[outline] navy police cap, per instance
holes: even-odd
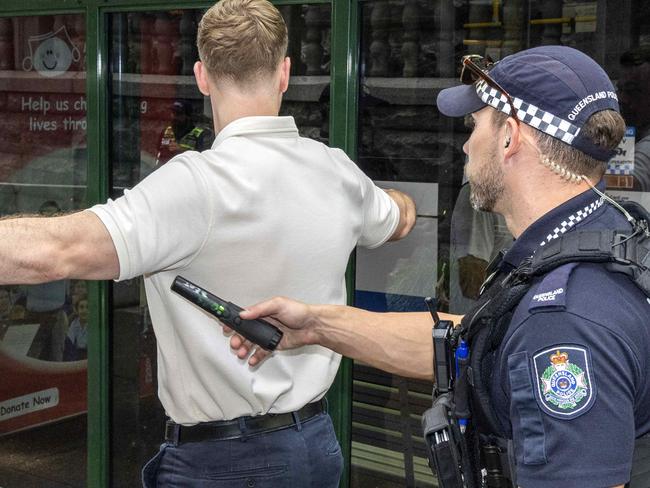
[[[581,133],[581,129],[592,114],[608,109],[620,112],[616,93],[613,84],[603,69],[592,59],[580,51],[564,46],[543,46],[518,52],[499,61],[489,71],[489,75],[511,96],[519,118],[522,122],[554,137],[599,160],[608,160],[615,152],[595,145]],[[440,92],[437,99],[437,106],[441,113],[454,117],[463,116],[490,105],[506,114],[510,114],[510,107],[504,95],[481,80],[471,85],[463,85],[445,89]]]

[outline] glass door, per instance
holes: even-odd
[[[36,286],[0,286],[0,485],[7,487],[86,487],[87,336],[88,316],[88,296],[85,282],[65,280]],[[0,154],[0,214],[7,215],[19,213],[48,216],[84,208],[86,201],[86,125],[85,16],[79,14],[0,17],[0,130],[4,137]]]
[[[188,9],[113,13],[109,15],[110,35],[110,151],[111,197],[115,199],[177,154],[186,150],[202,151],[210,148],[215,136],[210,103],[199,91],[194,81],[193,66],[198,59],[196,44],[197,26],[204,10]],[[111,336],[112,354],[111,486],[130,487],[139,483],[140,470],[146,461],[155,454],[163,440],[165,415],[157,396],[157,347],[141,278],[112,284]],[[292,78],[281,108],[281,115],[293,115],[301,135],[327,142],[329,122],[329,43],[331,10],[329,5],[306,5],[279,6],[289,31],[288,55],[292,58]]]
[[[428,295],[435,297],[439,310],[462,314],[474,303],[491,257],[513,241],[501,217],[473,210],[469,204],[469,193],[463,173],[465,158],[462,148],[470,133],[464,122],[439,115],[435,103],[439,90],[458,84],[460,58],[466,54],[488,55],[495,61],[522,49],[547,44],[569,45],[586,53],[598,61],[617,84],[622,111],[630,127],[615,157],[610,161],[606,178],[609,192],[618,198],[637,200],[650,209],[649,191],[650,110],[647,77],[650,72],[650,11],[645,2],[630,0],[615,3],[606,1],[494,1],[424,2],[416,0],[376,0],[360,2],[361,38],[359,66],[358,165],[379,184],[402,189],[415,197],[419,215],[414,232],[402,241],[357,254],[356,305],[379,311],[425,310],[423,298]],[[436,485],[426,460],[419,415],[431,404],[431,384],[385,374],[358,362],[354,365],[352,448],[352,486],[411,487]]]

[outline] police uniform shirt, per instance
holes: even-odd
[[[622,484],[629,480],[635,438],[650,432],[650,389],[647,376],[650,366],[650,301],[625,275],[607,271],[601,263],[572,263],[559,267],[535,281],[516,309],[505,337],[497,354],[491,386],[492,397],[499,420],[514,442],[517,467],[517,484],[526,488],[568,488],[607,487]],[[630,229],[629,225],[620,211],[602,199],[593,190],[588,190],[548,213],[533,224],[516,240],[501,265],[504,272],[516,267],[522,260],[559,235],[577,229]]]

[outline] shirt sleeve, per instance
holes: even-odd
[[[631,346],[604,326],[569,312],[558,311],[531,314],[516,330],[504,349],[502,367],[516,456],[518,485],[527,488],[548,488],[560,486],[568,488],[607,487],[625,483],[629,479],[635,436],[635,394],[640,378],[639,361]]]
[[[356,164],[352,163],[359,179],[362,199],[362,210],[363,224],[361,234],[358,243],[360,246],[372,249],[378,247],[383,244],[393,235],[400,221],[400,212],[398,206],[388,194],[383,190],[375,185],[373,181],[369,178],[360,170]]]
[[[211,227],[213,207],[204,177],[197,166],[201,161],[191,160],[190,154],[200,157],[197,153],[188,152],[176,157],[148,176],[131,190],[125,190],[124,195],[116,200],[109,200],[106,204],[93,206],[91,210],[101,219],[111,236],[117,252],[120,268],[118,281],[132,278],[144,274],[186,266],[200,250]]]

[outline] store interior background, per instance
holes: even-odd
[[[413,195],[419,208],[417,226],[407,239],[373,251],[358,251],[349,274],[350,301],[375,311],[425,310],[423,297],[434,296],[439,309],[462,314],[474,301],[487,261],[511,240],[500,218],[472,211],[468,204],[467,186],[463,186],[463,144],[470,132],[463,122],[439,115],[434,103],[439,90],[457,84],[460,57],[473,52],[497,60],[527,47],[557,43],[580,49],[598,61],[616,83],[630,132],[609,167],[608,190],[618,198],[637,200],[650,209],[650,96],[646,70],[650,64],[650,3],[639,0],[552,1],[514,0],[335,0],[312,3],[276,2],[288,25],[292,80],[280,113],[294,117],[302,135],[343,148],[378,185],[399,188]],[[209,105],[196,88],[192,73],[197,23],[209,3],[91,0],[46,2],[26,0],[20,5],[0,6],[0,215],[74,211],[120,195],[183,149],[208,149],[213,139]],[[156,346],[140,278],[118,283],[61,283],[38,287],[1,287],[0,305],[0,488],[138,486],[140,468],[162,441],[164,414],[156,397]],[[343,487],[435,487],[421,438],[419,415],[430,405],[432,384],[390,375],[348,360],[329,397],[348,464]],[[65,337],[75,320],[89,330],[87,348],[65,349]]]

